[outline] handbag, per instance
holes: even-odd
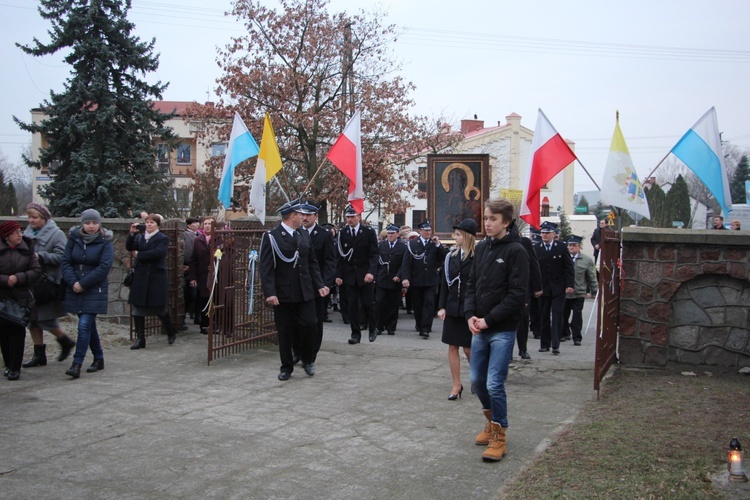
[[[14,300],[7,298],[3,299],[0,299],[0,319],[25,327],[27,326],[30,318],[31,309],[27,306],[23,306]]]
[[[123,280],[123,285],[127,287],[131,287],[134,277],[134,268],[130,268],[125,276]]]
[[[65,291],[65,286],[52,280],[47,273],[45,268],[44,261],[40,259],[40,263],[43,273],[42,278],[33,285],[33,292],[36,304],[41,305],[56,301],[60,301],[64,299]]]

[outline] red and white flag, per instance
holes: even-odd
[[[348,199],[359,215],[364,211],[364,196],[362,176],[362,157],[360,123],[360,112],[356,111],[347,124],[342,134],[333,145],[327,156],[328,160],[350,180]]]
[[[520,211],[520,217],[538,230],[540,226],[540,192],[543,187],[568,165],[576,159],[576,155],[552,125],[540,108],[532,143],[531,165],[527,172],[526,187],[523,194]]]

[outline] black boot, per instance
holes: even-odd
[[[57,361],[60,362],[64,361],[69,355],[72,349],[75,349],[76,343],[66,335],[63,336],[57,339],[57,340],[60,345],[61,351],[57,358]]]
[[[179,316],[179,323],[178,330],[181,331],[185,331],[187,330],[185,314]]]
[[[167,332],[168,336],[168,344],[172,345],[175,341],[176,337],[176,330],[174,326],[171,321],[170,315],[159,316],[159,318]]]
[[[29,361],[23,363],[22,366],[25,368],[40,366],[46,366],[47,362],[46,353],[46,344],[40,345],[34,345],[34,353],[32,357]]]
[[[81,364],[76,363],[74,362],[71,366],[65,373],[65,374],[70,376],[74,379],[78,379],[80,376]]]
[[[103,359],[94,359],[94,360],[91,365],[86,371],[89,373],[98,372],[96,371],[104,370],[104,364]]]
[[[133,320],[135,329],[136,339],[130,348],[132,350],[140,349],[146,347],[145,336],[145,317],[141,316],[133,316]]]

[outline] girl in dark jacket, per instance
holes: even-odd
[[[159,231],[162,218],[157,214],[149,214],[145,219],[145,229],[144,233],[139,233],[136,223],[131,224],[130,233],[125,244],[127,251],[138,251],[134,268],[134,276],[129,295],[129,302],[132,306],[133,319],[136,335],[136,339],[131,349],[140,349],[146,347],[145,336],[145,316],[155,315],[160,319],[168,334],[168,344],[173,344],[175,340],[176,329],[172,323],[167,309],[168,299],[168,276],[166,260],[169,246],[169,237]]]
[[[23,237],[20,224],[15,221],[7,221],[0,224],[0,298],[13,300],[24,306],[33,308],[34,304],[33,295],[31,291],[32,285],[41,277],[42,271],[33,249],[33,240]],[[0,319],[0,348],[5,366],[4,376],[9,380],[19,380],[25,341],[25,326]]]
[[[457,247],[446,256],[440,288],[438,317],[444,321],[442,337],[442,342],[449,345],[448,356],[453,385],[449,400],[455,400],[461,397],[463,388],[460,378],[460,362],[459,347],[463,348],[466,357],[470,362],[472,336],[464,316],[464,304],[466,285],[473,260],[476,241],[477,223],[471,218],[462,221],[458,226],[454,226],[453,236]]]
[[[96,314],[106,314],[108,309],[108,278],[113,262],[112,232],[101,228],[101,217],[98,211],[88,208],[82,214],[81,219],[82,225],[71,229],[61,265],[63,279],[67,286],[67,290],[64,303],[66,312],[76,314],[79,318],[76,348],[72,365],[65,373],[75,379],[80,377],[80,370],[89,346],[94,356],[93,364],[85,371],[91,373],[104,369],[103,352],[96,324]]]

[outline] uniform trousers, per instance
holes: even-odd
[[[436,294],[436,286],[410,286],[409,289],[412,295],[412,304],[414,309],[414,313],[417,331],[422,332],[430,333],[435,312]]]
[[[376,287],[375,294],[375,301],[377,317],[377,322],[378,328],[382,331],[395,332],[397,325],[398,316],[402,293],[400,287],[392,289]]]
[[[361,323],[366,322],[370,333],[374,332],[376,328],[376,320],[374,310],[374,283],[368,283],[361,285],[346,285],[344,286],[347,297],[347,302],[352,338],[361,339]],[[360,318],[360,306],[362,308],[365,318]]]
[[[286,302],[274,307],[274,317],[278,335],[278,342],[281,365],[280,371],[292,374],[294,368],[293,357],[293,346],[296,342],[300,347],[299,355],[303,363],[308,364],[314,362],[313,347],[317,319],[315,299],[307,301],[290,303]]]
[[[516,334],[516,338],[519,351],[519,355],[528,351],[527,346],[529,327],[530,298],[527,298],[527,302],[523,307]]]
[[[538,298],[540,309],[541,334],[540,347],[544,349],[552,348],[559,349],[560,341],[563,325],[563,317],[565,302],[565,295],[560,295],[555,297],[547,296],[543,296]]]
[[[582,325],[583,321],[582,314],[585,300],[585,296],[578,298],[570,298],[565,300],[563,335],[568,336],[570,335],[574,341],[580,342],[582,339]]]

